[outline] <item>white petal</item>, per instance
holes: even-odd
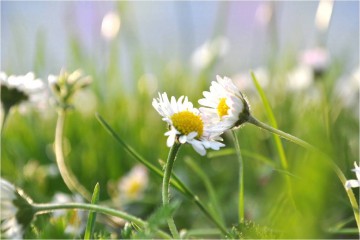
[[[187,136],[185,135],[183,135],[179,137],[179,141],[182,145],[183,144],[187,141]]]
[[[348,180],[347,182],[346,180],[345,187],[347,190],[351,188],[359,187],[360,185],[360,181],[356,180]]]
[[[173,134],[170,134],[167,140],[167,146],[169,147],[173,146],[173,143],[174,145],[176,135],[172,133]]]
[[[194,150],[202,156],[204,156],[206,153],[206,151],[204,147],[199,141],[194,140],[190,142],[192,143],[191,144]]]

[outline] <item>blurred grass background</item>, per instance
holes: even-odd
[[[108,185],[127,173],[136,162],[103,128],[95,118],[95,112],[100,113],[124,140],[155,165],[167,157],[165,125],[150,103],[159,90],[175,96],[187,95],[195,105],[217,74],[234,77],[239,73],[246,73],[245,83],[251,84],[249,70],[260,67],[268,71],[268,84],[264,87],[280,129],[307,141],[327,153],[349,179],[354,179],[353,162],[359,159],[359,86],[352,88],[355,99],[350,106],[339,92],[342,85],[351,85],[350,80],[341,80],[359,66],[359,2],[336,2],[328,31],[320,37],[314,23],[318,2],[110,2],[1,2],[1,69],[9,74],[22,74],[33,70],[38,77],[46,80],[48,74],[57,74],[63,66],[70,70],[80,68],[94,79],[92,86],[75,99],[75,110],[69,114],[65,130],[67,163],[82,184],[90,191],[98,181],[101,187],[100,200],[109,200]],[[245,160],[245,210],[246,218],[271,229],[286,238],[355,238],[357,233],[346,234],[330,230],[342,223],[348,228],[356,228],[351,207],[343,187],[333,171],[324,163],[324,159],[284,140],[285,155],[289,163],[289,173],[281,171],[279,157],[271,134],[247,125],[237,131]],[[69,192],[60,176],[47,170],[55,161],[52,145],[54,139],[56,112],[50,108],[45,112],[31,111],[25,114],[14,112],[10,115],[1,143],[1,176],[23,188],[37,202],[49,202],[56,192]],[[184,145],[175,164],[175,172],[205,203],[210,203],[210,198],[203,181],[186,160],[191,158],[209,178],[227,226],[231,228],[237,221],[236,211],[238,186],[237,161],[234,154],[218,156],[199,157],[190,146]],[[299,51],[320,45],[330,52],[331,60],[324,72],[308,89],[289,91],[287,87],[288,74],[298,63]],[[182,203],[174,216],[179,228],[193,229],[214,227],[191,201],[173,191],[173,199],[179,199]],[[146,219],[161,203],[161,179],[150,174],[150,182],[143,200],[128,206],[127,210]],[[194,66],[191,57],[196,48],[207,40],[212,40],[224,36],[228,50],[223,53],[218,45],[214,47],[214,57],[201,68]],[[119,34],[112,40],[103,39],[100,31],[102,18],[110,10],[120,15],[121,23]],[[244,89],[244,94],[248,97],[253,115],[264,122],[269,123],[258,93],[252,87]],[[56,224],[49,223],[46,216],[40,216],[35,224],[44,231],[43,235],[28,235],[47,238],[46,231],[66,238]],[[263,23],[255,16],[259,8],[268,4],[272,12],[271,17]],[[285,173],[290,176],[295,204],[295,208],[286,195]],[[231,136],[224,134],[224,141],[228,148],[233,148]],[[264,157],[275,164],[267,164],[256,159],[256,154]],[[300,10],[305,13],[293,15]],[[357,197],[359,189],[354,189]]]

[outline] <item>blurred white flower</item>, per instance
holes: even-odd
[[[35,79],[35,75],[31,72],[30,72],[25,75],[18,75],[20,76],[13,75],[7,76],[7,74],[3,72],[0,73],[1,91],[1,102],[3,106],[7,111],[13,106],[21,104],[24,109],[29,106],[25,103],[30,103],[31,105],[41,109],[47,105],[48,99],[48,90],[45,85],[43,81],[39,79]]]
[[[204,98],[198,101],[203,107],[200,108],[200,110],[209,120],[212,124],[216,125],[223,131],[239,126],[243,123],[247,121],[250,114],[249,105],[247,101],[239,89],[235,85],[231,79],[226,77],[220,78],[222,77],[216,75],[217,81],[211,81],[210,91],[203,91]]]
[[[202,45],[196,49],[192,55],[191,60],[193,66],[197,69],[202,69],[208,67],[216,58],[224,56],[227,52],[229,47],[229,42],[226,38],[221,36],[222,37],[218,37],[211,41],[207,41]]]
[[[54,218],[54,219],[65,218],[66,218],[67,222],[65,230],[65,233],[74,235],[78,236],[84,232],[86,226],[87,216],[86,212],[85,212],[81,210],[77,210],[73,209],[74,210],[58,210],[53,212],[52,214]],[[84,203],[83,199],[78,195],[69,195],[62,193],[56,193],[53,198],[52,203],[62,204],[71,202]]]
[[[22,239],[25,228],[29,225],[33,218],[35,213],[31,204],[32,200],[25,195],[22,190],[16,188],[11,184],[2,178],[0,179],[1,193],[0,197],[1,201],[1,236],[10,239]]]
[[[351,171],[354,171],[356,175],[357,179],[358,180],[350,180],[346,181],[345,186],[345,187],[347,190],[351,188],[353,188],[360,187],[360,167],[356,164],[358,163],[354,162],[354,166],[355,168]]]
[[[121,22],[120,18],[118,14],[114,12],[108,12],[104,17],[102,21],[101,28],[101,32],[103,37],[109,40],[115,38],[119,31]]]
[[[139,200],[144,197],[143,196],[144,192],[148,186],[149,176],[148,178],[148,173],[147,168],[141,165],[136,165],[124,176],[119,180],[117,188],[119,197],[121,202],[125,202],[125,203],[130,201]]]
[[[315,74],[320,73],[324,71],[328,68],[330,62],[330,58],[328,50],[324,48],[320,47],[316,47],[314,48],[308,49],[304,51],[301,53],[299,61],[301,65],[304,65],[309,67],[313,70]]]
[[[222,131],[217,129],[209,120],[206,116],[200,113],[198,109],[194,108],[192,103],[188,101],[187,97],[182,96],[176,101],[175,97],[172,97],[170,102],[166,93],[160,94],[158,99],[153,99],[152,105],[162,117],[163,121],[167,122],[170,130],[164,134],[168,137],[167,142],[167,146],[170,147],[174,145],[175,141],[178,141],[182,144],[188,143],[191,144],[195,151],[204,156],[206,153],[206,149],[210,148],[214,150],[219,150],[219,148],[226,145],[217,141],[223,141],[220,137]]]
[[[312,69],[309,66],[305,65],[299,65],[294,69],[290,72],[288,73],[288,77],[287,88],[291,91],[297,91],[306,89],[310,87],[313,83],[314,82]]]

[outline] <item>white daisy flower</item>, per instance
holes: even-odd
[[[87,216],[86,212],[80,210],[74,209],[72,210],[59,210],[52,213],[54,219],[57,219],[65,217],[67,218],[67,225],[65,229],[65,233],[74,235],[78,236],[82,234],[84,232],[86,225]],[[73,202],[83,203],[84,202],[80,195],[69,195],[62,193],[56,193],[53,198],[52,203],[61,204],[63,204]]]
[[[360,187],[360,167],[358,166],[356,162],[354,162],[354,164],[355,168],[351,171],[354,171],[356,175],[357,179],[358,180],[350,180],[346,181],[345,186],[346,189],[349,190],[347,189],[353,188]]]
[[[25,75],[21,75],[17,76],[13,75],[7,76],[6,72],[0,72],[1,92],[1,101],[4,108],[8,111],[11,107],[19,104],[25,102],[29,102],[39,107],[42,108],[47,100],[47,89],[43,81],[39,79],[35,79],[34,73],[30,72]]]
[[[181,144],[187,143],[191,144],[195,151],[202,155],[202,156],[206,154],[206,149],[210,148],[214,150],[218,150],[225,145],[216,141],[221,141],[220,135],[222,134],[222,131],[216,128],[217,126],[212,125],[209,118],[200,113],[198,109],[194,108],[192,103],[188,101],[187,97],[182,96],[176,101],[175,97],[171,97],[170,102],[166,93],[160,94],[158,99],[153,99],[152,105],[169,125],[170,130],[164,134],[168,137],[167,142],[167,146],[170,147],[178,140]]]
[[[17,189],[11,184],[4,179],[0,179],[1,191],[1,236],[11,239],[22,239],[25,228],[29,225],[32,220],[34,215],[34,211],[32,205],[31,207],[32,200],[27,197],[21,190]]]
[[[135,165],[127,174],[121,178],[118,184],[118,190],[119,198],[123,201],[127,202],[128,201],[138,200],[142,198],[144,192],[148,185],[149,180],[148,173],[147,169],[144,166],[140,165]]]
[[[239,126],[243,123],[247,121],[250,114],[249,105],[246,100],[244,96],[232,81],[230,78],[226,77],[222,78],[219,76],[217,76],[217,81],[212,81],[209,92],[204,90],[203,94],[205,98],[199,100],[199,104],[205,107],[200,107],[200,110],[203,114],[209,118],[212,123],[217,125],[219,130],[223,130],[223,131]]]

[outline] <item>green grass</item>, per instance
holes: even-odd
[[[268,102],[264,105],[259,96],[248,94],[252,112],[256,117],[284,131],[307,141],[332,158],[326,160],[322,155],[310,152],[294,143],[274,138],[272,134],[247,124],[237,131],[243,155],[244,167],[245,226],[238,226],[238,164],[230,134],[224,134],[225,149],[220,152],[208,151],[207,156],[201,157],[188,145],[181,147],[173,172],[201,201],[215,219],[224,224],[229,232],[228,237],[257,238],[275,237],[286,238],[357,238],[356,225],[352,207],[342,184],[326,162],[330,160],[338,165],[348,179],[356,179],[352,170],[354,161],[359,160],[359,120],[351,108],[347,108],[334,94],[335,82],[346,67],[335,61],[328,70],[311,88],[319,93],[316,100],[308,101],[309,92],[290,93],[283,85],[289,67],[271,68],[270,85],[260,93],[265,94]],[[71,60],[68,69],[81,68],[94,79],[90,89],[95,95],[97,102],[93,112],[87,115],[81,114],[79,107],[69,113],[65,126],[65,162],[80,182],[90,193],[97,182],[101,186],[99,194],[100,202],[114,207],[108,185],[124,176],[138,161],[124,147],[118,144],[99,122],[94,114],[99,113],[128,146],[132,147],[151,164],[161,170],[160,160],[165,161],[169,150],[166,146],[165,124],[151,105],[152,99],[157,96],[157,92],[147,92],[147,86],[140,84],[140,77],[144,75],[144,59],[141,52],[131,52],[130,65],[134,77],[129,85],[124,84],[124,71],[116,68],[119,60],[114,56],[109,57],[106,71],[99,69],[94,59],[87,57],[93,53],[85,51],[77,39],[72,39],[69,51]],[[25,115],[15,112],[10,113],[2,138],[1,149],[1,176],[20,187],[38,203],[50,202],[56,192],[70,193],[60,175],[51,176],[43,169],[56,163],[53,148],[56,120],[55,109],[48,109],[46,118],[43,113],[30,112]],[[234,74],[222,69],[215,63],[199,74],[194,74],[187,62],[179,62],[177,68],[161,59],[156,59],[154,73],[158,81],[158,91],[176,96],[187,95],[196,107],[203,90],[207,90],[211,80],[215,80],[215,74],[226,75]],[[225,237],[213,221],[186,194],[171,188],[171,200],[180,203],[173,211],[177,229],[186,231],[185,236],[204,238],[218,238]],[[142,219],[151,219],[161,206],[161,178],[150,171],[150,180],[144,198],[121,207]],[[68,219],[55,220],[48,216],[39,216],[27,230],[25,236],[31,238],[74,238],[64,232]],[[105,227],[97,215],[97,221],[91,228],[95,238],[122,237],[121,228]],[[48,71],[44,65],[44,54],[39,48],[35,71],[39,73]],[[131,226],[127,237],[147,237],[148,232],[136,232],[136,226]],[[294,60],[283,57],[277,60],[281,67]],[[166,223],[158,219],[155,226],[167,231]],[[120,45],[114,43],[111,47],[116,52],[121,51]],[[271,61],[268,66],[275,66],[276,61]],[[354,188],[354,192],[357,197],[360,190]],[[136,40],[131,49],[138,48]],[[291,186],[291,196],[287,194]],[[337,227],[347,219],[346,223]]]

